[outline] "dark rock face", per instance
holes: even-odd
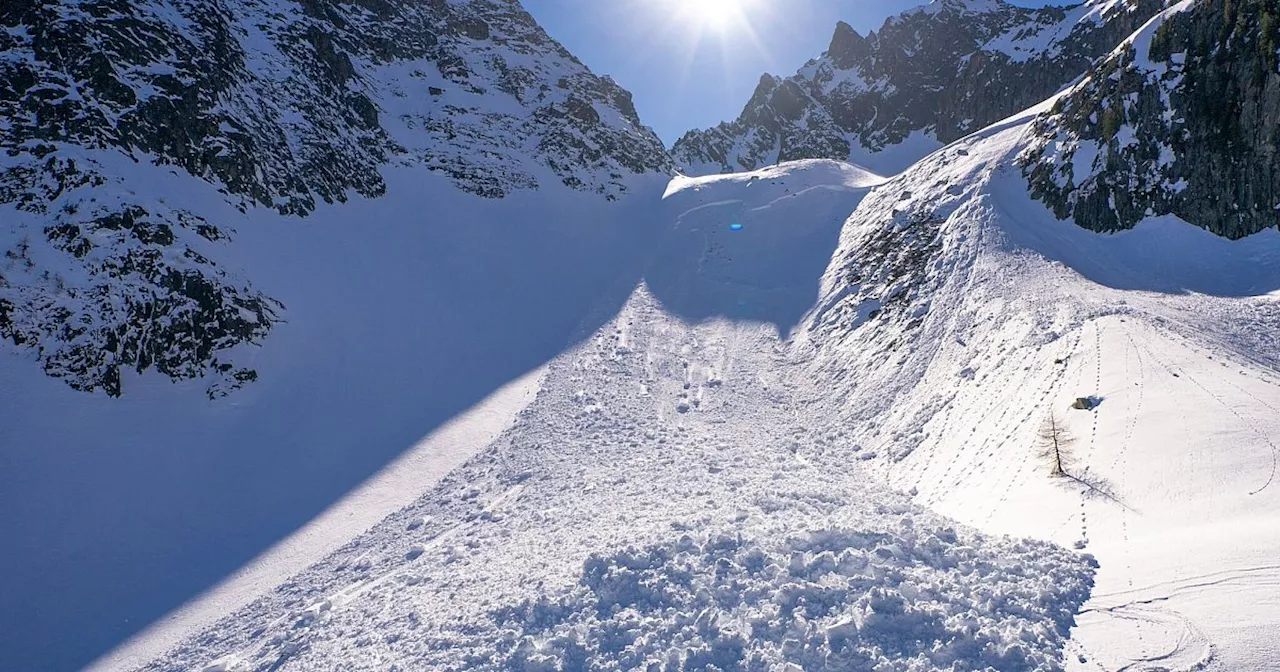
[[[746,171],[777,162],[805,158],[851,159],[854,147],[873,154],[902,143],[913,133],[922,133],[939,142],[950,142],[1044,100],[1077,77],[1160,9],[1161,0],[1130,0],[1113,7],[1097,1],[1069,8],[1026,9],[998,0],[938,0],[932,4],[889,19],[880,30],[863,37],[846,24],[839,24],[826,53],[786,80],[766,76],[738,120],[704,131],[692,131],[677,142],[672,152],[680,166],[691,173]]]
[[[229,222],[208,221],[199,208],[135,197],[135,183],[164,165],[187,180],[208,183],[239,209],[267,208],[286,216],[305,216],[325,204],[345,202],[350,194],[384,197],[383,168],[389,165],[420,167],[443,174],[462,190],[495,199],[519,189],[537,189],[548,174],[571,187],[614,199],[626,191],[625,175],[670,171],[670,159],[658,138],[640,123],[629,95],[610,79],[596,77],[546,34],[518,4],[502,0],[344,0],[161,0],[147,4],[125,0],[88,0],[76,3],[3,3],[0,11],[0,337],[39,358],[47,372],[80,389],[120,394],[121,369],[154,370],[177,379],[207,378],[214,397],[255,378],[254,371],[236,367],[227,351],[265,338],[283,308],[217,261],[234,244]]]
[[[1092,71],[1085,81],[1036,122],[1037,144],[1021,158],[1033,195],[1047,204],[1059,218],[1073,217],[1080,226],[1099,231],[1126,230],[1147,216],[1171,214],[1225,237],[1239,238],[1280,224],[1280,73],[1277,69],[1277,49],[1280,44],[1280,4],[1273,0],[1202,0],[1183,12],[1172,12]]]

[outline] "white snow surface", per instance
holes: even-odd
[[[0,426],[34,446],[79,446],[80,465],[38,454],[15,466],[31,485],[0,495],[0,506],[53,507],[74,533],[134,510],[95,512],[61,506],[40,488],[122,458],[172,460],[194,449],[204,462],[159,475],[179,491],[189,468],[224,468],[218,449],[245,452],[259,462],[227,476],[225,492],[199,492],[230,508],[229,520],[204,532],[227,538],[250,518],[233,505],[247,478],[308,479],[308,454],[340,453],[363,441],[382,451],[432,422],[404,419],[421,407],[446,420],[448,386],[485,372],[494,387],[551,359],[536,397],[499,438],[408,505],[256,600],[191,633],[146,670],[467,669],[720,669],[1267,670],[1280,656],[1280,473],[1280,233],[1227,242],[1172,218],[1151,219],[1128,233],[1101,236],[1057,220],[1028,197],[1014,160],[1029,138],[1024,115],[947,146],[890,181],[828,160],[801,162],[752,173],[645,184],[614,205],[555,190],[495,203],[457,194],[442,180],[407,186],[423,216],[468,227],[404,227],[405,202],[368,201],[323,211],[304,240],[271,226],[244,227],[245,264],[265,291],[287,303],[291,320],[258,354],[262,382],[220,404],[167,384],[114,402],[78,395],[11,357],[0,360],[10,390],[0,407]],[[1077,440],[1070,477],[1053,477],[1037,456],[1036,429],[1056,412]],[[297,474],[273,465],[275,448],[293,456]],[[109,536],[119,525],[89,538],[128,558]],[[534,345],[524,343],[545,315],[556,317]],[[1067,407],[1080,396],[1100,402],[1089,412]]]
[[[533,400],[546,369],[539,369],[504,386],[482,402],[446,423],[296,532],[267,551],[232,576],[91,664],[87,670],[137,669],[177,645],[192,632],[208,628],[230,612],[239,610],[293,575],[304,570],[384,518],[412,503],[423,490],[433,485],[497,438]]]
[[[0,457],[5,465],[0,495],[0,536],[6,540],[0,571],[16,580],[0,597],[0,647],[13,669],[68,669],[67,659],[91,660],[231,576],[311,521],[454,418],[509,383],[539,368],[615,314],[640,277],[637,255],[657,229],[648,215],[553,183],[544,189],[497,200],[461,194],[446,177],[417,168],[387,169],[389,196],[322,208],[306,219],[284,218],[265,210],[238,211],[214,187],[173,171],[102,153],[101,161],[127,162],[134,201],[148,207],[175,202],[236,229],[235,244],[221,250],[220,265],[253,280],[287,306],[288,316],[262,347],[245,346],[239,354],[261,372],[260,380],[221,402],[209,403],[201,379],[178,383],[154,373],[127,375],[121,400],[82,394],[45,375],[38,363],[7,347],[0,360]],[[303,551],[305,568],[388,512]],[[657,203],[669,177],[634,177],[628,185]]]
[[[246,608],[187,640],[147,669],[389,669],[819,669],[1053,669],[1075,614],[1090,592],[1092,559],[1047,543],[988,537],[940,518],[862,476],[848,433],[824,419],[825,409],[795,403],[811,387],[782,337],[818,298],[819,283],[847,214],[882,178],[832,161],[809,161],[745,175],[676,180],[652,212],[664,224],[641,281],[617,314],[578,346],[552,362],[537,398],[505,435],[418,500]]]
[[[985,531],[1045,539],[1089,551],[1098,561],[1097,587],[1074,628],[1066,667],[1081,670],[1268,670],[1280,656],[1280,645],[1270,633],[1280,630],[1280,565],[1280,492],[1276,469],[1280,429],[1280,330],[1280,235],[1274,229],[1233,244],[1171,217],[1148,220],[1129,232],[1102,236],[1056,220],[1029,198],[1012,159],[1027,139],[1023,120],[1013,119],[941,151],[868,197],[846,226],[842,246],[824,280],[824,294],[838,297],[803,338],[815,356],[812,405],[829,405],[834,381],[847,380],[828,417],[879,458],[864,464],[894,489],[915,493],[914,502]],[[886,320],[880,328],[847,331],[831,315],[846,309],[842,279],[861,262],[856,246],[878,227],[900,224],[903,212],[927,212],[940,241],[941,249],[919,272],[918,287],[903,312],[928,315],[913,334]],[[1048,413],[1058,413],[1076,439],[1074,478],[1052,478],[1036,454],[1036,431]],[[1068,409],[1081,396],[1101,401],[1092,412]]]

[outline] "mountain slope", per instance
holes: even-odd
[[[628,175],[668,172],[670,163],[658,139],[640,124],[628,94],[607,78],[596,77],[543,32],[517,4],[487,1],[424,3],[372,0],[356,3],[235,0],[228,2],[82,0],[77,2],[12,6],[0,11],[0,207],[13,224],[0,233],[0,336],[38,360],[46,371],[78,389],[123,394],[122,371],[157,371],[176,380],[205,379],[212,398],[255,380],[257,372],[231,351],[262,342],[288,311],[257,288],[233,263],[237,217],[214,218],[176,198],[142,202],[136,195],[146,174],[134,165],[158,165],[216,186],[238,209],[264,208],[304,217],[323,204],[386,194],[382,172],[389,165],[417,166],[446,175],[462,190],[491,198],[558,183],[614,199],[625,192]]]
[[[1276,478],[1280,368],[1274,335],[1280,325],[1280,238],[1272,231],[1233,243],[1166,216],[1121,235],[1100,235],[1056,219],[1027,194],[1016,158],[1036,141],[1035,110],[951,146],[866,193],[868,182],[813,161],[718,178],[676,179],[657,217],[671,225],[637,289],[614,320],[552,364],[537,399],[508,433],[421,500],[262,599],[178,646],[147,669],[219,665],[224,669],[404,666],[522,669],[579,664],[613,668],[760,665],[911,668],[961,665],[1002,669],[1263,669],[1273,658],[1280,499]],[[813,278],[821,276],[808,313],[784,341],[761,310],[786,278]],[[1037,428],[1052,412],[1078,440],[1075,467],[1056,479],[1038,458]],[[1073,618],[1092,562],[1038,542],[1006,542],[934,521],[933,508],[986,532],[1026,536],[1075,547],[1096,556],[1096,586]],[[1019,604],[1017,613],[976,610],[967,567],[983,567],[981,605]],[[854,207],[848,220],[796,219],[792,211],[833,212]],[[830,261],[815,267],[809,241],[825,240]],[[1093,411],[1070,409],[1077,396],[1096,399]],[[844,193],[827,211],[811,205]]]
[[[545,363],[615,312],[640,273],[635,257],[652,237],[652,224],[627,214],[626,199],[657,200],[670,177],[670,160],[657,137],[638,123],[627,92],[582,66],[511,2],[88,1],[0,6],[0,389],[1,534],[9,550],[0,562],[13,584],[0,595],[0,645],[7,669],[76,670],[249,563],[466,409]]]
[[[846,429],[847,441],[877,456],[862,463],[916,502],[992,533],[1032,536],[1087,550],[1099,561],[1096,589],[1073,630],[1068,669],[1266,669],[1279,651],[1270,635],[1278,625],[1275,555],[1280,548],[1277,450],[1280,367],[1274,335],[1280,319],[1280,235],[1271,230],[1232,242],[1169,216],[1145,218],[1133,231],[1103,236],[1059,220],[1029,196],[1017,163],[1020,154],[1038,143],[1038,116],[1048,105],[945,148],[868,196],[847,224],[811,320],[795,341],[813,359],[801,377],[813,381],[797,405],[826,407],[831,426]],[[1066,477],[1053,478],[1037,435],[1050,413],[1076,439],[1074,462]],[[1071,408],[1082,397],[1094,400],[1092,411]]]
[[[675,180],[649,217],[669,223],[640,284],[619,312],[587,340],[552,363],[537,398],[503,437],[419,500],[260,600],[186,640],[145,669],[313,669],[317,667],[468,669],[643,669],[831,667],[1053,669],[1074,612],[1087,595],[1093,569],[1087,558],[1044,543],[992,538],[950,525],[860,475],[844,431],[830,424],[825,407],[796,404],[814,390],[775,327],[779,301],[811,303],[847,213],[880,179],[847,166],[816,160],[747,175]]]
[[[1277,159],[1280,143],[1280,71],[1277,66],[1280,43],[1280,5],[1274,2],[1247,0],[1243,2],[1184,2],[1122,44],[1036,124],[1040,140],[1022,159],[1032,191],[1061,217],[1072,217],[1080,226],[1102,231],[1127,229],[1151,214],[1172,214],[1221,235],[1237,239],[1280,224],[1280,169]]]
[[[564,54],[512,2],[262,3],[65,3],[47,16],[74,41],[87,24],[125,44],[190,40],[192,58],[216,58],[222,34],[248,59],[231,84],[191,97],[216,117],[240,86],[271,113],[323,97],[311,117],[265,117],[252,133],[282,134],[243,184],[270,184],[262,201],[205,157],[132,146],[168,132],[146,127],[130,140],[129,101],[83,97],[84,81],[51,69],[37,85],[20,74],[62,53],[26,23],[6,23],[6,94],[68,106],[72,142],[25,136],[3,166],[16,191],[2,213],[16,224],[0,287],[0,315],[15,346],[0,357],[1,538],[0,649],[16,669],[98,669],[580,669],[1266,669],[1277,657],[1280,502],[1280,232],[1265,229],[1232,241],[1238,220],[1156,213],[1106,235],[1061,220],[1027,188],[1036,157],[1065,149],[1044,139],[1088,105],[1071,97],[1111,91],[1109,59],[1077,87],[930,153],[890,180],[850,164],[815,158],[732,175],[669,178],[670,163],[615,90]],[[1168,44],[1196,44],[1221,17],[1256,26],[1208,0],[1164,13]],[[1052,474],[1036,432],[1048,417],[1077,440],[1065,474]],[[1000,3],[942,2],[913,20],[927,21],[1025,15]],[[468,410],[495,415],[481,433],[508,426],[496,440],[442,440],[439,429]],[[1175,157],[1221,156],[1211,118],[1181,109],[1198,134]],[[386,469],[424,441],[447,452],[411,478],[389,479]],[[1203,43],[1249,64],[1266,42],[1224,27],[1225,41]],[[1267,100],[1231,67],[1213,78],[1203,61],[1191,75]],[[1247,173],[1270,151],[1228,120]],[[1176,92],[1153,64],[1117,79]],[[391,482],[402,488],[369,512],[359,494]],[[495,390],[530,389],[537,398],[482,404]],[[45,133],[15,112],[3,133]],[[229,140],[231,119],[261,119],[239,109],[216,124]],[[156,60],[120,77],[161,77]],[[363,125],[361,95],[377,110],[377,127]],[[993,48],[1017,62],[1021,38]],[[89,328],[133,315],[124,332]],[[253,573],[283,554],[289,571]],[[308,143],[334,131],[334,154]]]
[[[690,174],[733,172],[802,158],[829,158],[854,161],[885,173],[897,173],[934,149],[1042,101],[1083,73],[1094,60],[1108,53],[1162,6],[1155,0],[1095,0],[1069,8],[1026,9],[998,0],[940,0],[888,20],[880,30],[864,37],[842,22],[837,28],[827,52],[786,79],[765,75],[738,120],[704,131],[692,131],[679,140],[671,151],[682,169]]]

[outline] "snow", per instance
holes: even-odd
[[[1033,24],[1021,30],[1002,32],[982,46],[982,50],[1006,55],[1014,62],[1021,62],[1036,58],[1056,58],[1061,52],[1061,45],[1075,31],[1085,23],[1100,25],[1115,11],[1132,11],[1132,4],[1121,0],[1091,0],[1064,10],[1065,18],[1059,22],[1048,16],[1041,19],[1041,23]],[[994,11],[994,6],[984,11]]]
[[[224,615],[242,608],[264,593],[338,549],[343,543],[409,504],[418,494],[436,483],[498,437],[531,401],[546,370],[540,369],[509,383],[470,409],[449,421],[286,539],[278,543],[211,590],[179,608],[172,616],[156,623],[86,668],[90,670],[138,668],[180,643],[182,636],[212,625]],[[406,529],[411,531],[431,522],[429,517],[408,522]]]
[[[1071,615],[1086,595],[1093,568],[1087,559],[1050,545],[984,537],[956,528],[860,477],[848,464],[837,433],[815,432],[816,417],[789,402],[796,383],[776,349],[781,343],[768,324],[720,319],[691,323],[672,317],[653,293],[641,285],[614,319],[582,345],[552,363],[537,399],[503,438],[429,494],[272,595],[168,655],[157,667],[195,668],[213,661],[242,661],[241,670],[272,663],[305,670],[339,658],[349,669],[383,669],[392,663],[434,669],[535,669],[586,654],[602,669],[634,669],[646,662],[800,661],[881,661],[889,670],[980,660],[1009,669],[1033,669],[1055,658]],[[655,265],[686,263],[664,245],[655,250]],[[429,515],[432,521],[407,533],[407,523]],[[371,569],[355,560],[373,556]]]
[[[154,373],[126,376],[120,401],[79,393],[44,375],[38,364],[8,350],[0,360],[1,459],[6,465],[0,496],[0,531],[9,549],[0,565],[5,575],[24,578],[0,597],[0,649],[16,669],[77,668],[231,575],[318,515],[440,427],[509,382],[535,370],[614,314],[641,274],[634,254],[656,230],[643,213],[628,214],[598,196],[553,187],[499,201],[463,195],[446,178],[419,170],[387,171],[392,197],[331,206],[302,221],[254,209],[245,214],[224,202],[214,187],[118,156],[141,203],[180,202],[236,229],[234,244],[221,251],[219,263],[247,277],[287,305],[287,317],[264,347],[246,347],[242,355],[260,372],[260,380],[221,402],[209,403],[201,380],[176,384]],[[667,179],[635,177],[632,186],[657,202]],[[41,608],[48,603],[79,605],[74,611]],[[77,632],[73,644],[49,634]],[[48,530],[58,530],[59,543],[48,544]]]
[[[768,167],[752,172],[694,177],[678,176],[671,180],[663,196],[668,198],[687,189],[697,189],[711,185],[741,185],[749,186],[760,183],[791,179],[808,188],[827,189],[846,188],[854,190],[864,190],[885,183],[885,178],[860,165],[828,160],[804,160]]]
[[[325,211],[395,233],[372,241],[320,218],[305,250],[268,244],[274,234],[252,234],[260,256],[243,260],[261,274],[269,258],[281,269],[266,278],[298,324],[258,353],[265,380],[225,404],[200,404],[205,420],[158,392],[131,401],[138,413],[177,413],[175,423],[147,431],[209,436],[185,450],[184,460],[202,455],[204,469],[230,430],[218,430],[229,418],[284,437],[305,432],[308,459],[394,437],[373,430],[412,406],[376,411],[388,396],[364,397],[380,387],[412,391],[411,382],[467,379],[422,374],[434,353],[441,358],[467,345],[396,348],[388,334],[430,334],[404,308],[437,301],[426,288],[465,292],[490,305],[515,285],[497,272],[517,259],[490,248],[515,235],[527,281],[589,250],[568,254],[558,231],[600,234],[595,282],[612,277],[616,304],[588,292],[574,301],[577,328],[563,320],[559,345],[536,349],[549,359],[535,397],[488,447],[473,440],[459,457],[471,456],[461,467],[410,486],[403,481],[373,511],[408,504],[358,535],[377,516],[365,510],[358,525],[332,521],[355,513],[361,499],[335,506],[304,538],[284,542],[302,554],[290,563],[265,558],[96,669],[132,669],[166,649],[147,669],[549,669],[585,658],[603,670],[754,661],[765,669],[812,669],[819,665],[936,669],[954,664],[998,669],[1263,669],[1279,653],[1269,633],[1280,627],[1280,234],[1267,232],[1233,243],[1169,217],[1111,236],[1058,221],[1028,197],[1012,158],[1023,150],[1030,116],[1014,117],[927,158],[891,180],[837,161],[807,161],[729,176],[680,177],[611,206],[591,204],[583,194],[552,195],[588,215],[529,228],[540,208],[446,194],[424,194],[439,222],[454,210],[470,224],[443,232],[402,225],[382,201],[367,201]],[[1071,478],[1049,476],[1033,439],[1042,419],[1054,411],[1078,441]],[[71,446],[93,422],[56,426],[25,418],[22,400],[6,421],[29,441],[49,434]],[[404,278],[404,264],[371,263],[448,248],[411,272],[458,277],[449,259],[479,260],[470,283]],[[82,536],[91,524],[109,532],[86,539],[126,558],[110,521],[118,509],[59,521]],[[873,267],[875,242],[883,234],[901,237],[905,251],[920,248],[918,265]],[[347,433],[299,425],[300,413],[374,414]],[[529,295],[507,300],[507,345],[536,325]],[[80,419],[118,422],[53,383],[40,389]],[[571,315],[555,287],[536,308],[550,315]],[[224,495],[218,515],[241,529],[250,521]],[[304,464],[273,465],[279,455],[252,466],[283,475]],[[1100,400],[1092,411],[1068,408],[1078,396]],[[458,315],[469,325],[485,324],[483,313]],[[375,295],[381,308],[351,315]],[[855,266],[862,280],[851,290],[845,279]],[[297,574],[267,591],[285,568]],[[23,491],[23,503],[53,506]],[[287,389],[292,408],[271,399]],[[388,288],[415,288],[412,301]]]
[[[771,323],[784,336],[797,325],[818,297],[819,281],[837,241],[843,221],[867,192],[885,179],[863,168],[831,160],[811,160],[791,163],[754,172],[694,178],[676,177],[667,188],[662,205],[674,223],[667,235],[667,263],[651,265],[646,274],[647,285],[670,312],[694,322],[717,317]]]
[[[244,348],[262,379],[226,399],[208,402],[201,385],[134,374],[119,401],[76,393],[18,355],[0,356],[0,539],[0,571],[12,581],[0,601],[0,648],[14,669],[72,668],[136,635],[93,665],[96,670],[525,669],[734,669],[1252,670],[1269,668],[1280,646],[1280,270],[1280,231],[1228,242],[1171,217],[1151,218],[1127,232],[1102,236],[1058,220],[1029,197],[1014,160],[1029,143],[1030,110],[928,155],[892,179],[847,162],[803,161],[730,176],[630,178],[618,203],[559,186],[547,167],[527,164],[532,187],[496,201],[460,193],[446,177],[403,166],[387,170],[388,197],[323,207],[305,221],[233,208],[210,186],[106,154],[144,203],[177,202],[236,229],[222,263],[286,305],[286,320],[263,345]],[[1037,429],[1053,413],[1076,439],[1073,469],[1058,478],[1037,458]],[[437,104],[423,95],[404,103],[402,120]],[[1098,400],[1089,411],[1069,408],[1080,397]]]
[[[917,130],[909,133],[900,142],[872,150],[850,137],[851,152],[848,160],[852,163],[864,166],[878,173],[886,175],[895,175],[907,169],[922,158],[944,146],[928,130]]]
[[[1072,635],[1070,669],[1266,669],[1280,652],[1268,633],[1280,628],[1274,558],[1280,547],[1280,495],[1274,479],[1280,423],[1280,377],[1276,359],[1280,237],[1274,230],[1232,243],[1170,217],[1147,220],[1132,231],[1102,236],[1056,220],[1030,198],[1010,159],[1018,153],[1027,127],[1017,123],[995,127],[967,141],[965,158],[949,148],[877,190],[876,194],[923,193],[937,180],[964,180],[974,195],[939,227],[967,255],[965,275],[924,279],[935,284],[930,316],[905,353],[875,348],[894,334],[853,333],[844,348],[832,345],[833,330],[821,330],[806,340],[823,339],[818,372],[860,380],[882,404],[853,392],[833,419],[842,426],[860,427],[853,440],[892,457],[869,464],[896,490],[915,493],[914,501],[985,531],[1045,539],[1085,549],[1099,559],[1097,586]],[[1080,482],[1053,478],[1034,458],[1035,431],[1046,413],[1059,412],[1079,440]],[[886,200],[871,196],[848,224],[843,248],[859,240],[850,230],[888,219]],[[1087,395],[1103,400],[1094,412],[1068,410],[1071,401]],[[950,210],[943,196],[922,207]],[[900,363],[881,376],[885,356]]]

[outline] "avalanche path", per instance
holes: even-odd
[[[1068,630],[1092,586],[1092,560],[1048,543],[988,537],[940,518],[862,475],[847,435],[824,419],[825,409],[797,401],[811,384],[784,338],[817,295],[819,281],[848,212],[879,179],[834,162],[810,162],[750,175],[675,181],[663,203],[672,225],[645,278],[619,313],[584,343],[552,362],[537,397],[503,436],[419,500],[259,600],[186,641],[147,669],[517,669],[927,669],[956,666],[1011,670],[1051,669],[1059,664]]]

